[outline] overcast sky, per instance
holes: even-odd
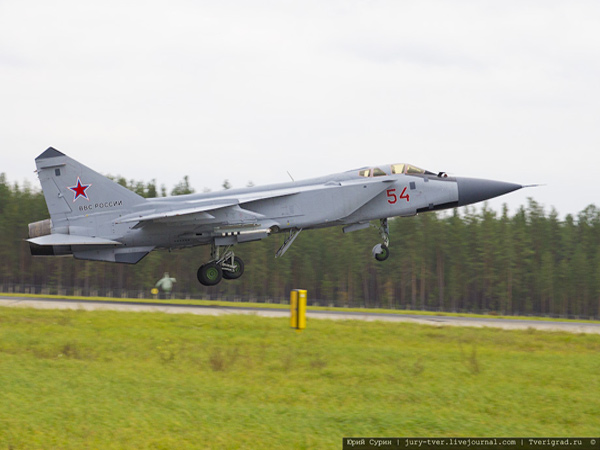
[[[11,182],[28,180],[37,187],[34,159],[50,145],[102,173],[167,185],[168,191],[187,174],[195,190],[219,190],[225,178],[235,187],[289,181],[287,170],[298,180],[379,163],[408,162],[432,171],[522,183],[542,183],[547,186],[512,193],[489,204],[498,211],[504,201],[514,210],[532,197],[549,211],[553,205],[561,215],[576,214],[590,204],[600,204],[600,1],[381,1],[377,0],[261,1],[82,1],[0,0],[0,169]]]

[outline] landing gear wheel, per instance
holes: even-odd
[[[390,253],[388,247],[384,244],[378,244],[373,248],[372,252],[375,259],[380,262],[384,261],[388,259]]]
[[[197,275],[198,281],[202,284],[206,286],[212,286],[216,285],[221,281],[223,277],[223,273],[222,269],[218,265],[213,262],[201,266],[198,270]]]
[[[229,280],[233,280],[237,279],[243,275],[244,271],[244,263],[242,259],[236,256],[235,255],[233,265],[235,270],[223,270],[223,278]]]

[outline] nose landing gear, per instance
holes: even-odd
[[[389,256],[389,228],[387,219],[380,219],[380,226],[378,227],[383,243],[375,245],[372,250],[372,254],[375,259],[380,262],[385,261]]]
[[[373,247],[372,252],[373,256],[377,261],[381,262],[386,260],[389,256],[389,251],[388,247],[384,244],[378,244]]]

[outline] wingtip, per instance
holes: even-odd
[[[50,147],[47,149],[34,160],[38,160],[50,158],[54,157],[65,156],[62,152],[61,152],[52,147]]]

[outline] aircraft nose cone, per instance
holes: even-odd
[[[524,186],[517,184],[483,179],[465,178],[457,178],[458,194],[458,205],[462,206],[482,201],[506,194],[522,188]]]

